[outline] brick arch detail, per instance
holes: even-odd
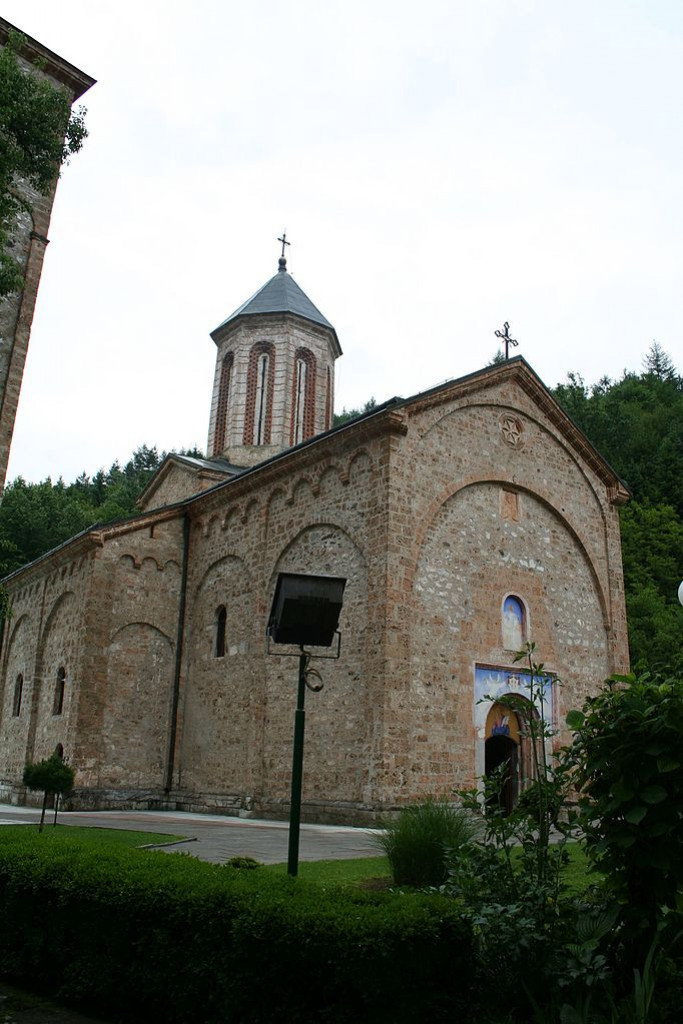
[[[362,561],[364,567],[367,567],[367,558],[365,549],[356,536],[347,528],[330,520],[326,516],[316,517],[311,516],[302,528],[298,523],[294,526],[285,542],[281,547],[278,554],[272,561],[272,567],[267,575],[270,580],[268,593],[272,593],[279,565],[284,561],[302,538],[321,528],[329,530],[345,538],[356,551]]]
[[[132,620],[116,628],[110,637],[109,642],[110,646],[124,631],[128,630],[132,627],[140,627],[150,631],[150,634],[157,635],[167,642],[172,650],[174,647],[174,642],[166,633],[157,626],[150,622],[145,620]]]
[[[605,515],[603,504],[598,491],[586,470],[585,465],[574,449],[561,434],[557,434],[547,426],[540,417],[533,415],[531,411],[514,406],[502,401],[485,401],[467,400],[456,408],[450,410],[430,424],[420,437],[422,443],[449,418],[455,418],[458,414],[475,409],[508,413],[526,420],[537,428],[565,453],[573,463],[587,485],[604,521]]]
[[[243,558],[236,554],[226,554],[207,565],[199,580],[196,584],[192,593],[192,601],[194,605],[200,596],[206,586],[212,575],[226,568],[230,569],[232,575],[243,572],[251,588],[252,580],[250,571],[246,562]]]
[[[314,354],[308,348],[301,347],[296,350],[294,360],[294,369],[292,383],[290,437],[290,445],[295,444],[296,432],[296,416],[297,367],[300,360],[306,364],[306,379],[304,397],[303,425],[301,441],[304,441],[315,435],[315,403],[317,379],[317,362]]]
[[[76,595],[72,590],[65,590],[55,598],[37,639],[34,675],[31,699],[29,725],[26,746],[26,760],[33,760],[36,747],[36,743],[40,744],[37,732],[40,709],[42,705],[51,705],[49,693],[44,691],[56,677],[56,669],[60,666],[64,667],[68,679],[70,669],[74,662],[73,642],[66,641],[59,644],[59,657],[48,663],[46,654],[54,631],[63,616],[68,615],[76,603]]]
[[[244,445],[254,445],[254,419],[256,408],[257,382],[257,371],[259,357],[264,353],[269,356],[268,371],[266,383],[266,407],[263,444],[271,444],[275,368],[275,348],[272,343],[261,341],[254,344],[250,352],[247,373],[247,387],[243,441]]]
[[[38,659],[42,662],[45,646],[57,616],[62,613],[62,609],[68,604],[72,604],[75,599],[75,595],[73,591],[68,590],[63,592],[55,599],[47,616],[41,633],[38,642]]]
[[[28,613],[24,613],[19,616],[17,620],[13,623],[10,636],[6,646],[6,650],[4,655],[5,671],[12,655],[18,633],[19,633],[20,627],[23,629],[29,618]]]
[[[446,488],[441,494],[432,501],[416,532],[407,575],[408,586],[412,591],[423,545],[427,535],[443,506],[458,493],[481,484],[492,484],[497,486],[512,487],[520,493],[529,495],[550,511],[564,527],[577,545],[588,567],[598,599],[603,617],[603,622],[606,629],[611,629],[611,615],[608,597],[602,584],[592,555],[577,530],[558,507],[546,496],[535,490],[496,476],[487,477],[479,476],[463,480],[455,486]]]

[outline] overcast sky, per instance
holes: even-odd
[[[282,228],[291,240],[287,266],[298,283],[336,328],[344,353],[337,365],[336,409],[415,392],[483,367],[497,351],[494,331],[508,321],[521,353],[550,387],[575,370],[589,382],[639,369],[654,338],[683,370],[681,243],[683,223],[683,4],[678,0],[421,0],[343,0],[193,0],[4,0],[2,15],[99,81],[84,97],[90,136],[59,182],[7,477],[66,479],[127,458],[142,442],[163,449],[206,445],[215,348],[208,333],[276,272]]]

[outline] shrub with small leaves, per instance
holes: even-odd
[[[225,863],[225,867],[236,869],[245,869],[249,870],[258,868],[262,866],[261,862],[249,856],[237,855],[228,859]]]
[[[588,853],[623,908],[623,925],[641,956],[661,923],[663,908],[674,906],[683,883],[683,679],[661,677],[645,673],[639,676],[614,676],[607,680],[602,692],[586,701],[582,711],[571,711],[566,721],[575,734],[569,757],[580,793],[581,823],[585,834]]]
[[[448,876],[448,862],[453,853],[472,841],[480,830],[480,823],[468,810],[443,802],[430,800],[403,808],[395,819],[383,822],[383,830],[377,837],[377,842],[388,858],[395,884],[419,887],[438,887],[444,884]]]

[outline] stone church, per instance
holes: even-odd
[[[75,807],[177,808],[276,817],[288,814],[297,663],[266,642],[266,624],[280,570],[346,577],[339,659],[315,662],[325,686],[307,700],[303,816],[309,820],[369,823],[378,812],[429,796],[448,796],[505,759],[512,765],[509,799],[530,779],[530,762],[516,718],[495,701],[502,693],[528,694],[528,679],[514,662],[515,651],[532,639],[546,667],[545,712],[562,736],[564,717],[610,673],[628,670],[628,654],[618,515],[627,490],[520,356],[405,399],[395,398],[340,426],[333,427],[335,361],[342,353],[335,329],[299,287],[281,258],[277,274],[211,333],[217,349],[206,460],[169,455],[142,494],[137,517],[90,528],[6,579],[14,613],[5,626],[1,655],[0,799],[23,802],[22,766],[60,749],[76,770]]]

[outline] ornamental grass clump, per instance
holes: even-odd
[[[389,861],[395,885],[419,887],[439,887],[446,882],[448,875],[448,864],[454,852],[460,850],[474,839],[479,831],[479,823],[471,814],[462,808],[434,800],[428,801],[401,809],[396,818],[384,821],[377,840]]]

